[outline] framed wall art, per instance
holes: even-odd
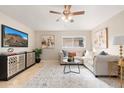
[[[108,28],[107,27],[105,28],[100,30],[96,32],[95,31],[94,42],[95,48],[104,49],[104,48],[108,48]]]
[[[55,46],[55,36],[53,35],[45,35],[41,37],[41,47],[44,48],[54,48]]]

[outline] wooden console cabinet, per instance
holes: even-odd
[[[33,65],[34,63],[35,65],[35,52],[27,52],[27,53],[26,57],[27,55],[26,59],[27,57],[26,62],[26,68],[27,68]]]
[[[8,80],[13,77],[15,76],[26,69],[35,64],[35,52],[22,52],[24,53],[10,54],[1,54],[0,57],[0,80]]]

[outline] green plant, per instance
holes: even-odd
[[[40,59],[40,55],[42,54],[42,49],[41,48],[37,48],[33,51],[35,51],[35,55],[36,59]]]

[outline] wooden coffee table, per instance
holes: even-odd
[[[64,74],[71,73],[81,74],[80,73],[80,63],[79,65],[80,61],[81,60],[75,59],[74,61],[68,62],[68,59],[64,59],[63,62],[67,63],[64,65],[64,71],[63,69]],[[71,66],[73,66],[76,65],[78,70],[79,71],[73,71],[71,68]],[[66,71],[66,68],[68,65],[69,71]]]

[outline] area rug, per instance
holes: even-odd
[[[41,69],[37,72],[31,80],[30,80],[23,86],[21,87],[28,88],[109,88],[113,87],[111,86],[103,80],[95,77],[91,72],[82,65],[80,67],[80,74],[71,73],[65,74],[63,72],[64,66],[59,64],[59,62],[57,61],[45,61],[41,64],[43,65]],[[77,66],[73,66],[75,65],[71,66],[71,68],[72,70],[77,71]],[[68,68],[68,67],[66,67],[66,71],[70,70]]]

